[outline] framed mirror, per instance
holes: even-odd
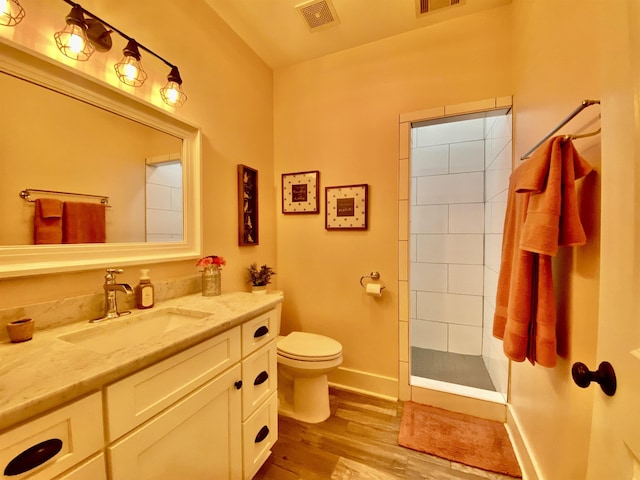
[[[200,164],[200,129],[152,105],[145,103],[122,91],[31,51],[27,51],[5,39],[0,39],[0,85],[5,97],[0,130],[0,219],[0,278],[195,258],[201,254]],[[34,234],[35,202],[38,198],[59,202],[109,203],[104,210],[106,236],[95,243],[55,243],[35,244]]]

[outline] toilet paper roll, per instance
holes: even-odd
[[[366,286],[366,291],[367,295],[379,297],[383,296],[382,295],[382,291],[383,287],[379,284],[375,283],[368,283]]]

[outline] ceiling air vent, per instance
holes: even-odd
[[[339,24],[339,21],[335,9],[329,0],[314,0],[296,6],[296,7],[303,17],[311,30],[315,30],[321,27],[326,27]]]
[[[463,4],[465,0],[416,0],[416,10],[417,16],[423,15],[438,10],[449,7]]]

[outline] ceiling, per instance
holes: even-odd
[[[327,26],[311,29],[296,6],[308,3],[308,0],[204,0],[272,69],[284,67],[332,53],[448,20],[510,3],[511,0],[461,0],[459,5],[437,9],[418,17],[416,13],[416,0],[331,0],[339,21]],[[444,0],[428,0],[440,3]]]

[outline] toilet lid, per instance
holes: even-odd
[[[337,341],[331,338],[321,335],[303,332],[293,332],[288,335],[278,340],[277,347],[278,353],[285,356],[293,359],[308,360],[327,360],[339,357],[342,352],[342,345]]]

